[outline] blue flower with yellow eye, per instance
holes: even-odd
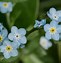
[[[12,12],[13,4],[10,2],[0,2],[0,12],[3,13],[7,13]]]
[[[0,46],[7,37],[8,33],[8,32],[6,28],[0,23]]]
[[[8,36],[9,40],[10,40],[16,43],[18,47],[19,46],[25,44],[26,44],[27,40],[25,36],[26,34],[26,30],[23,28],[18,29],[16,26],[13,26],[11,29],[11,34],[10,32]]]
[[[50,8],[49,12],[47,12],[47,14],[51,19],[57,21],[55,22],[60,22],[61,20],[61,10],[56,11],[56,9],[54,8]]]
[[[46,20],[44,19],[40,20],[42,21],[35,20],[35,23],[34,28],[40,28],[41,26],[46,24]]]
[[[53,21],[49,24],[44,25],[44,31],[46,32],[45,37],[49,40],[50,39],[59,40],[59,33],[61,33],[61,25],[58,25],[57,22]]]
[[[6,59],[10,58],[12,56],[13,57],[18,55],[17,47],[15,43],[13,42],[8,41],[10,40],[6,40],[4,41],[2,46],[0,46],[1,51]]]

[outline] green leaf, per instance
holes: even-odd
[[[11,2],[15,3],[20,2],[24,2],[28,0],[0,0],[0,1],[7,2]]]
[[[29,54],[31,55],[25,56],[24,60],[23,58],[24,63],[45,63],[43,62],[34,54]]]
[[[19,2],[15,5],[12,13],[11,14],[11,20],[12,22],[15,21],[15,25],[19,27],[27,27],[32,24],[34,23],[34,22],[37,17],[38,12],[39,8],[38,10],[39,6],[39,0],[28,0],[24,2]]]

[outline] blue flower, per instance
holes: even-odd
[[[40,20],[42,21],[35,20],[35,23],[34,28],[39,28],[41,26],[46,24],[46,20],[44,19]]]
[[[1,13],[5,13],[12,12],[13,4],[10,2],[0,2],[0,11]]]
[[[41,37],[40,40],[40,44],[43,48],[47,50],[49,48],[52,46],[52,43],[44,37]]]
[[[26,44],[27,40],[25,36],[26,32],[27,31],[23,28],[18,29],[16,26],[13,26],[11,29],[11,33],[9,33],[8,38],[12,41],[14,41],[17,45],[17,46],[21,45]]]
[[[59,40],[59,33],[61,33],[61,25],[58,25],[57,22],[53,21],[49,24],[46,24],[44,27],[45,33],[46,31],[45,37],[49,40],[50,39]]]
[[[10,42],[9,40],[6,40],[2,43],[4,44],[0,47],[1,51],[6,59],[10,58],[12,55],[13,57],[18,55],[17,47],[14,42]]]
[[[60,22],[61,20],[61,10],[56,11],[56,9],[54,8],[50,8],[49,12],[47,12],[47,14],[51,19],[57,21],[55,22]]]
[[[6,28],[4,27],[3,26],[0,22],[0,45],[2,45],[3,41],[7,38],[8,32]]]

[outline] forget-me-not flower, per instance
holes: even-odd
[[[9,40],[6,40],[2,43],[4,44],[0,47],[1,51],[6,59],[10,58],[12,55],[13,57],[18,55],[17,47],[14,42],[10,42]]]
[[[35,23],[34,28],[39,28],[41,26],[46,24],[46,19],[42,19],[41,21],[35,20]]]
[[[56,21],[59,22],[61,21],[61,10],[56,11],[56,9],[54,8],[50,8],[49,12],[47,12],[47,14],[51,19]]]
[[[8,33],[8,32],[6,28],[0,23],[0,46],[7,37]]]
[[[13,5],[12,2],[0,2],[0,11],[1,13],[5,13],[12,12]]]
[[[11,29],[11,33],[9,33],[8,38],[13,41],[17,44],[17,46],[24,44],[26,44],[27,40],[25,36],[26,34],[26,30],[23,28],[18,29],[16,26],[13,26]]]
[[[59,33],[61,33],[61,25],[58,25],[57,22],[53,21],[49,24],[46,24],[44,27],[44,31],[46,32],[45,36],[48,40],[49,39],[59,40]]]
[[[40,44],[43,48],[47,50],[49,48],[52,46],[52,43],[45,38],[46,37],[41,37],[40,40]]]
[[[0,44],[7,38],[8,32],[6,28],[3,28],[5,29],[1,31],[0,34]]]

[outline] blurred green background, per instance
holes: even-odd
[[[58,51],[59,53],[57,46],[58,45],[53,43],[54,41],[53,42],[52,40],[53,46],[48,50],[47,51],[42,48],[39,43],[39,40],[41,36],[44,36],[44,32],[43,29],[32,30],[34,25],[35,20],[38,19],[38,20],[45,19],[47,20],[47,24],[48,23],[51,21],[46,14],[48,10],[52,7],[54,7],[58,10],[59,9],[60,11],[61,7],[61,1],[59,0],[0,0],[1,1],[9,1],[13,2],[14,6],[13,11],[10,15],[10,19],[11,23],[10,24],[14,22],[13,26],[14,25],[16,25],[19,29],[21,27],[26,28],[27,32],[27,36],[26,34],[27,38],[27,41],[28,39],[26,46],[25,44],[25,48],[21,49],[18,49],[19,53],[20,54],[16,57],[12,57],[9,59],[4,59],[2,56],[2,54],[0,54],[0,63],[59,63],[59,56]],[[0,14],[0,22],[3,23],[3,24],[9,31],[10,33],[10,29],[8,27],[6,19],[6,15],[1,13]]]

